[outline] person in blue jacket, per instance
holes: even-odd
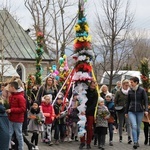
[[[9,148],[9,122],[8,117],[5,111],[5,107],[3,106],[1,102],[0,103],[0,150],[8,150]]]

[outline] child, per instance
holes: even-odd
[[[52,96],[50,93],[49,95],[45,95],[43,98],[42,104],[41,105],[41,109],[45,117],[44,128],[44,142],[49,144],[49,146],[53,145],[51,138],[51,133],[52,125],[55,115],[53,107],[51,104],[52,100]]]
[[[105,138],[105,137],[107,133],[108,122],[107,119],[109,118],[110,114],[108,109],[104,104],[104,99],[100,97],[98,101],[98,105],[96,119],[96,128],[95,130],[97,134],[98,140],[98,148],[102,150],[104,150]]]
[[[78,136],[78,127],[77,123],[79,120],[78,114],[79,112],[77,108],[79,106],[78,95],[76,92],[73,96],[73,99],[71,104],[70,113],[70,117],[72,121],[72,139],[75,139],[73,140],[78,141],[77,134]]]
[[[63,99],[62,95],[59,95],[57,98],[56,102],[54,106],[55,116],[56,114],[55,119],[54,127],[55,129],[54,135],[55,143],[57,146],[59,143],[59,135],[60,133],[60,137],[61,141],[63,141],[65,136],[65,118],[67,114],[65,110],[65,107],[63,107]]]
[[[112,146],[113,146],[113,142],[112,144],[113,138],[113,128],[114,120],[115,112],[114,103],[112,97],[112,93],[108,93],[107,95],[106,93],[105,100],[105,104],[107,107],[110,113],[110,116],[108,120],[109,135],[109,145]]]
[[[66,116],[66,136],[64,141],[72,142],[71,136],[72,130],[71,126],[72,128],[72,120],[70,116],[70,109],[68,109],[68,112]],[[66,104],[65,103],[66,108],[69,107],[69,102],[67,98],[65,102]]]
[[[39,132],[42,132],[43,130],[43,124],[45,120],[45,118],[43,114],[40,110],[40,109],[39,105],[37,101],[34,101],[32,106],[28,114],[28,118],[30,119],[28,127],[28,130],[32,132],[33,134],[31,138],[31,143],[35,142],[35,150],[36,150],[40,149],[38,147],[38,138]]]

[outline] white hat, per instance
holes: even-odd
[[[104,102],[104,100],[101,96],[100,98],[99,96],[98,103],[103,102]]]
[[[107,93],[105,97],[110,97],[112,100],[112,93]]]

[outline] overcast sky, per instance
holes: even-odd
[[[150,0],[129,0],[131,4],[130,7],[132,11],[135,15],[135,20],[134,24],[137,30],[139,29],[143,29],[150,30]],[[7,3],[8,7],[11,7],[11,12],[16,15],[16,16],[19,20],[20,25],[25,29],[28,29],[31,25],[32,24],[31,17],[29,11],[25,8],[24,4],[24,0],[0,0],[0,4],[1,8],[3,8],[2,6]],[[92,11],[94,7],[94,3],[98,3],[96,2],[101,0],[87,0],[87,8],[85,8],[88,12],[87,17],[88,17],[90,13],[89,11]]]

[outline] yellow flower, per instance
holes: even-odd
[[[85,25],[84,25],[86,33],[87,32],[89,32],[89,28],[87,24]]]
[[[85,41],[84,37],[79,37],[79,39],[77,39],[81,42],[84,42]]]
[[[78,39],[77,37],[74,41],[74,44],[77,43]]]
[[[91,42],[91,36],[87,36],[89,37],[86,37],[86,41],[89,42]]]
[[[79,31],[81,29],[79,24],[76,24],[74,28],[75,31]]]

